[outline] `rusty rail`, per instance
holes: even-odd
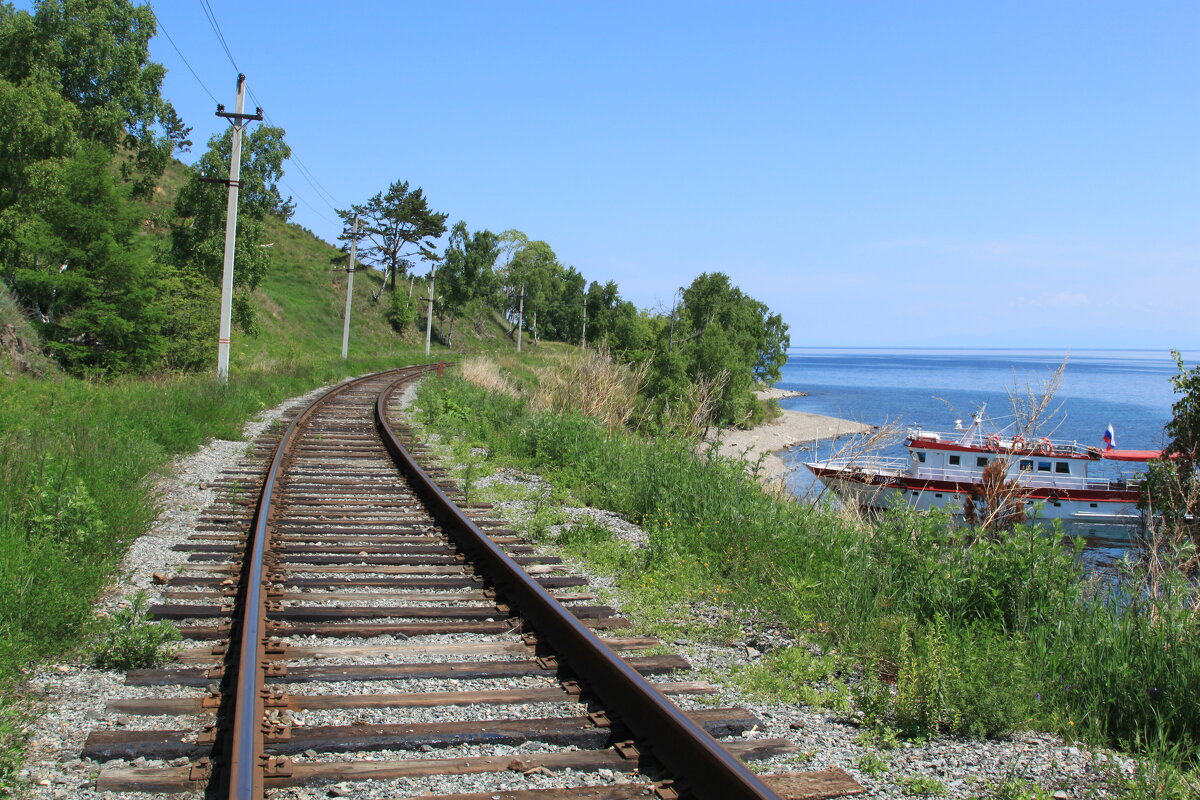
[[[349,388],[379,377],[379,373],[347,381],[332,388],[311,404],[293,420],[281,438],[265,479],[256,510],[241,583],[240,608],[240,630],[237,635],[236,670],[229,743],[226,753],[226,797],[242,800],[260,800],[264,795],[264,776],[270,764],[265,752],[265,678],[270,665],[266,652],[269,635],[267,622],[271,533],[275,509],[275,487],[299,430],[325,402]],[[437,364],[393,370],[399,375],[407,377],[436,369]]]
[[[676,777],[679,787],[697,798],[717,800],[778,800],[778,795],[653,687],[566,610],[465,515],[407,451],[393,431],[387,417],[387,403],[398,384],[391,385],[380,394],[375,410],[376,426],[387,450],[443,529],[496,590],[564,660],[566,665],[603,704],[611,718],[626,726],[637,738],[637,746],[662,763]]]

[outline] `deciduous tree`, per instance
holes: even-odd
[[[243,137],[241,159],[241,183],[234,267],[234,320],[243,331],[254,333],[254,312],[248,296],[259,284],[270,267],[271,251],[266,245],[264,220],[268,214],[285,216],[290,204],[279,194],[278,183],[283,174],[283,163],[290,155],[290,149],[284,140],[284,129],[271,126],[251,128]],[[178,195],[175,205],[176,220],[172,224],[170,257],[176,266],[219,286],[222,274],[227,193],[223,184],[203,181],[202,177],[227,176],[231,147],[231,130],[210,138],[209,148],[193,167],[188,181]]]

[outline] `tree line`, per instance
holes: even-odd
[[[231,146],[230,130],[210,138],[169,208],[153,199],[171,157],[191,147],[190,129],[161,91],[165,68],[149,59],[149,43],[157,31],[152,10],[129,0],[38,0],[30,13],[0,3],[0,278],[31,316],[48,350],[70,373],[95,376],[206,369],[213,365],[225,226],[225,186]],[[422,189],[400,179],[372,197],[338,212],[347,225],[343,245],[353,236],[360,260],[382,272],[384,280],[374,295],[397,331],[406,332],[424,315],[424,298],[414,296],[416,274],[428,271],[436,289],[433,310],[442,339],[452,346],[464,323],[495,314],[523,337],[605,346],[618,360],[648,365],[647,395],[664,416],[679,395],[698,383],[710,388],[713,421],[740,422],[755,414],[751,383],[777,380],[789,338],[782,320],[719,273],[703,274],[681,292],[671,310],[637,309],[612,281],[591,281],[561,261],[549,244],[516,231],[474,230],[432,209]],[[271,268],[272,250],[263,245],[267,216],[289,220],[295,205],[278,190],[289,151],[282,128],[259,124],[244,135],[235,265],[234,324],[245,334],[258,330],[251,294]]]
[[[643,387],[653,415],[666,423],[679,399],[698,388],[705,392],[706,423],[737,424],[757,421],[762,409],[751,392],[755,384],[777,382],[790,340],[781,316],[737,288],[724,273],[704,273],[681,291],[671,310],[642,309],[621,296],[616,282],[588,281],[576,268],[562,263],[549,244],[512,228],[498,234],[486,229],[472,232],[464,220],[451,225],[444,252],[437,252],[437,241],[446,234],[449,215],[431,210],[422,190],[398,180],[366,201],[337,212],[347,225],[342,237],[346,250],[353,239],[359,259],[384,273],[378,296],[390,291],[388,318],[403,333],[419,321],[422,298],[413,294],[422,262],[435,289],[432,306],[444,340],[452,347],[458,322],[495,312],[534,342],[542,339],[603,346],[620,361],[648,366]]]

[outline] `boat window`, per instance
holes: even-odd
[[[1098,507],[1097,503],[1091,503],[1089,504],[1091,508],[1096,508]]]
[[[944,496],[940,493],[935,493],[935,497],[938,498],[940,498]]]
[[[976,462],[977,467],[986,467],[989,461],[988,457],[977,457]]]
[[[1021,460],[1019,463],[1019,469],[1022,471],[1029,471],[1033,469],[1033,460]]]
[[[926,455],[925,451],[914,451],[914,459],[921,463],[926,463]]]
[[[1068,462],[1056,462],[1055,467],[1055,472],[1061,474],[1070,474],[1070,466]]]
[[[958,455],[949,455],[949,466],[959,466],[961,463],[961,457]]]
[[[1039,461],[1037,464],[1037,471],[1042,472],[1051,472],[1051,462],[1047,461]]]

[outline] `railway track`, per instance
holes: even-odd
[[[373,797],[441,796],[446,800],[562,798],[826,798],[862,790],[840,770],[757,777],[743,761],[796,752],[788,740],[742,737],[761,723],[742,708],[712,708],[683,712],[667,698],[711,692],[706,683],[678,679],[690,666],[653,639],[628,635],[629,626],[556,559],[539,555],[479,504],[455,505],[459,489],[435,466],[422,464],[424,451],[393,412],[397,389],[435,369],[424,365],[372,375],[337,386],[258,443],[242,464],[224,474],[216,501],[186,545],[187,566],[169,579],[153,615],[179,623],[186,645],[166,669],[131,670],[127,685],[166,688],[169,695],[111,702],[108,710],[148,724],[90,732],[82,756],[104,762],[96,789],[114,792],[181,792],[241,800],[268,797],[291,787],[335,785],[339,797],[361,790]],[[463,775],[479,776],[471,791],[463,792]],[[516,772],[525,788],[510,789]]]

